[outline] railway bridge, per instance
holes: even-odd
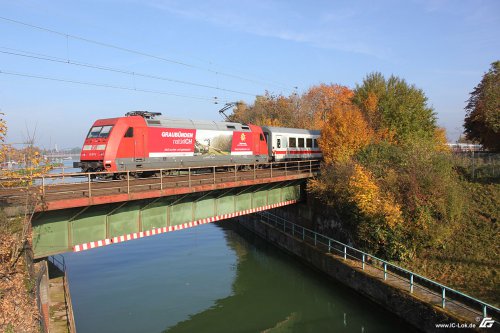
[[[34,257],[39,258],[70,251],[79,251],[196,226],[203,224],[292,204],[301,199],[306,179],[314,176],[319,172],[320,160],[259,164],[233,165],[225,167],[196,167],[173,169],[144,170],[140,173],[124,172],[115,180],[102,173],[57,173],[35,178],[1,179],[0,204],[8,214],[32,213],[32,234]]]

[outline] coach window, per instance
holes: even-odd
[[[312,138],[307,138],[306,141],[306,147],[308,148],[312,148],[312,143],[313,145]]]
[[[129,138],[133,137],[134,131],[133,132],[133,127],[129,127],[126,132],[124,137]]]
[[[277,148],[281,148],[281,139],[278,138],[277,141]]]
[[[298,147],[300,148],[304,148],[304,138],[298,138]]]
[[[294,138],[290,137],[289,140],[289,147],[292,148],[296,148],[297,144],[296,146],[296,138]]]
[[[318,146],[317,139],[314,139],[314,148],[318,148]]]

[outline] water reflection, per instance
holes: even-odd
[[[215,225],[208,225],[79,253],[67,256],[70,272],[70,280],[78,332],[254,332],[366,332],[409,331],[397,319],[360,296],[307,267],[250,233],[235,233],[233,220]]]
[[[333,332],[339,331],[364,332],[365,324],[371,332],[406,329],[395,318],[380,310],[373,304],[312,270],[299,264],[290,257],[251,234],[245,233],[243,238],[232,230],[234,224],[227,222],[220,225],[224,230],[228,245],[238,254],[237,272],[232,288],[232,295],[216,301],[212,307],[189,318],[164,331],[169,333],[186,332]]]

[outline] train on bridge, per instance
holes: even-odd
[[[124,117],[101,119],[94,122],[84,142],[79,161],[74,163],[74,167],[81,168],[83,172],[96,172],[103,171],[117,175],[121,172],[129,171],[146,173],[146,170],[191,167],[230,167],[234,165],[261,165],[269,162],[320,159],[322,154],[318,145],[319,131],[313,130],[260,126],[231,122],[201,121],[169,118],[157,113],[142,111],[128,112]]]

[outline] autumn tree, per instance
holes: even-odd
[[[484,74],[481,81],[470,94],[466,108],[466,116],[464,122],[465,134],[468,139],[480,142],[484,147],[493,151],[500,151],[500,61],[495,61],[491,66],[488,72]]]
[[[351,104],[353,93],[348,87],[336,84],[322,84],[310,87],[301,97],[301,101],[299,113],[300,117],[305,120],[305,126],[302,128],[315,129],[320,129],[328,119],[329,113],[337,106]]]
[[[379,73],[372,73],[352,92],[347,87],[337,86],[328,96],[323,90],[327,86],[321,85],[310,91],[315,99],[320,120],[325,119],[320,142],[325,161],[320,177],[309,182],[308,191],[330,206],[336,216],[353,231],[351,238],[366,250],[386,258],[403,260],[411,258],[423,247],[442,243],[461,213],[460,190],[453,170],[444,129],[437,127],[434,112],[427,104],[427,99],[423,91],[394,76],[386,79]]]
[[[0,169],[0,175],[8,180],[2,182],[1,186],[17,188],[20,192],[25,194],[24,207],[24,216],[22,217],[21,230],[16,241],[11,244],[10,269],[14,269],[18,260],[25,248],[25,245],[30,242],[29,230],[31,225],[31,220],[34,214],[36,206],[40,204],[40,196],[41,188],[38,186],[33,186],[35,183],[35,179],[49,172],[52,168],[48,161],[44,160],[39,148],[35,146],[35,135],[36,131],[27,134],[27,143],[25,147],[21,149],[16,149],[11,145],[3,144],[7,130],[7,125],[4,119],[0,117],[0,141],[2,144],[2,150],[1,161],[4,162],[7,157],[12,160],[19,162],[19,168],[14,169],[4,168]],[[9,228],[7,219],[0,220],[0,229]]]
[[[328,118],[329,112],[336,106],[343,104],[350,104],[353,94],[352,90],[347,87],[336,84],[321,84],[310,88],[304,93],[301,96],[294,92],[288,96],[280,95],[274,95],[268,92],[261,96],[257,96],[253,104],[249,105],[242,102],[235,107],[229,119],[233,121],[265,126],[275,126],[310,129],[320,129]]]
[[[427,98],[422,90],[413,85],[409,85],[405,80],[395,76],[390,76],[388,80],[380,73],[371,73],[365,77],[361,85],[356,85],[354,92],[354,102],[360,107],[368,121],[375,131],[382,133],[384,132],[393,134],[394,139],[398,141],[410,141],[416,137],[432,139],[435,137],[436,119],[433,109],[427,105]]]
[[[2,113],[0,113],[0,142],[4,142],[5,141],[5,137],[7,132],[7,127],[6,122],[3,118],[4,114]]]
[[[253,105],[248,105],[244,103],[238,104],[229,117],[230,121],[246,123],[263,126],[273,126],[294,127],[296,120],[294,116],[294,105],[291,98],[280,95],[273,95],[267,92],[264,95],[256,97]]]
[[[324,104],[318,113],[316,113],[316,118],[320,118],[316,123],[322,123],[321,132],[321,136],[319,143],[326,163],[330,163],[346,161],[360,149],[368,144],[372,140],[373,132],[357,106],[352,103],[351,99],[353,95],[352,91],[346,87],[336,86],[334,90],[326,90],[330,93],[329,98],[323,101]]]
[[[7,132],[7,126],[6,122],[3,117],[5,115],[2,113],[0,113],[0,146],[1,144],[0,151],[0,162],[4,162],[6,154],[6,150],[7,148],[4,143]]]

